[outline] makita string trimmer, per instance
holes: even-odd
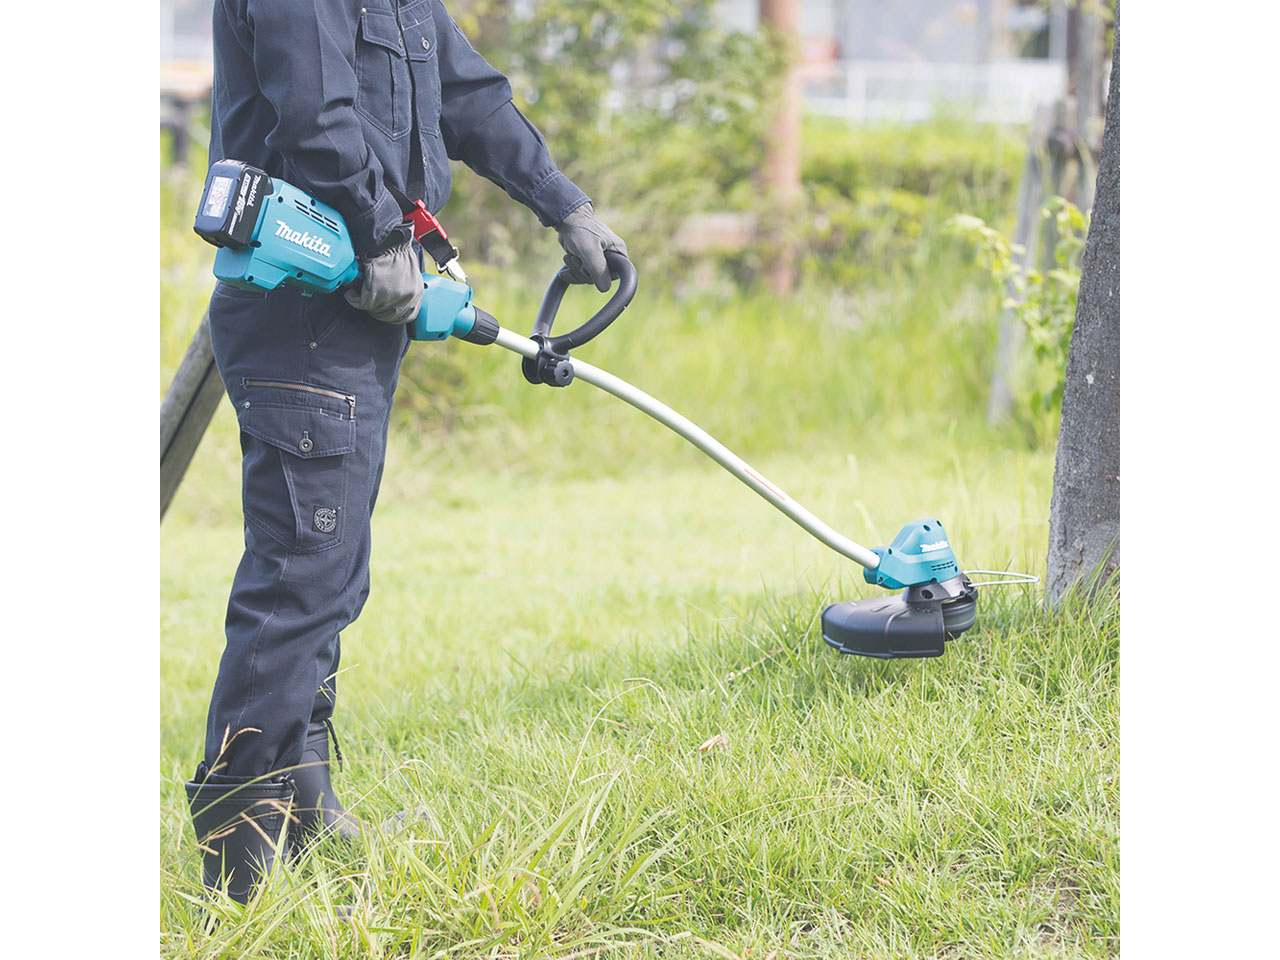
[[[531,383],[562,387],[581,379],[631,404],[685,438],[826,546],[863,566],[866,582],[903,593],[893,597],[837,602],[823,609],[822,638],[841,652],[883,658],[940,656],[946,641],[968,630],[975,622],[978,590],[959,565],[942,524],[933,518],[906,524],[888,547],[864,548],[827,525],[691,421],[632,385],[569,354],[604,331],[625,310],[636,290],[636,271],[628,259],[611,251],[605,257],[618,284],[604,308],[571,332],[553,335],[550,330],[569,282],[562,271],[551,281],[529,338],[502,328],[494,317],[472,303],[473,292],[442,227],[419,201],[406,218],[413,223],[416,238],[444,276],[424,275],[423,305],[411,328],[413,340],[438,341],[453,337],[478,345],[497,344],[521,356],[524,376]],[[219,248],[213,270],[220,281],[247,290],[270,291],[285,283],[307,294],[328,293],[360,280],[360,267],[341,214],[297,188],[239,161],[225,160],[211,166],[194,224],[196,233]]]

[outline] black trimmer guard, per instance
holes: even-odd
[[[974,625],[976,616],[977,590],[964,574],[941,583],[910,587],[899,596],[839,602],[827,606],[822,613],[823,640],[841,653],[881,658],[936,657],[944,653],[946,640],[953,639]]]

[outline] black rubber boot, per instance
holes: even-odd
[[[224,887],[231,899],[243,904],[249,900],[260,880],[270,874],[276,863],[276,850],[283,849],[282,832],[286,843],[295,789],[290,777],[269,781],[244,782],[209,774],[205,763],[201,761],[195,779],[185,785],[197,839],[203,851],[203,883],[207,889],[214,890]]]
[[[297,843],[293,845],[292,852],[299,853],[311,842],[322,837],[336,837],[345,841],[359,839],[359,824],[355,817],[348,812],[337,799],[331,782],[330,769],[329,738],[332,733],[332,725],[328,720],[310,723],[301,762],[292,774],[296,786],[295,811],[297,819]],[[334,735],[335,754],[340,769],[343,760]]]

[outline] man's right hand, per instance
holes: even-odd
[[[389,248],[368,258],[361,258],[363,281],[361,287],[347,290],[344,296],[352,306],[365,311],[379,321],[391,324],[404,324],[413,321],[419,311],[425,283],[409,238],[399,242],[398,234]]]
[[[587,201],[576,208],[556,227],[560,243],[565,252],[564,260],[570,283],[593,283],[601,293],[608,292],[612,283],[611,274],[603,253],[612,250],[627,256],[626,243],[595,216],[591,202]]]

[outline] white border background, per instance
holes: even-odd
[[[1270,921],[1276,900],[1275,687],[1280,629],[1268,560],[1276,548],[1277,277],[1275,72],[1280,16],[1271,4],[1127,2],[1123,14],[1123,527],[1124,531],[1122,940],[1130,957],[1237,956],[1275,947]],[[77,1],[20,13],[48,23],[34,35],[57,33],[58,44],[38,42],[14,28],[2,67],[6,96],[3,383],[8,433],[2,513],[6,603],[3,720],[6,939],[10,956],[90,952],[141,957],[157,946],[158,564],[157,480],[158,244],[157,7]]]
[[[7,273],[0,334],[6,426],[0,529],[4,575],[2,750],[5,842],[0,864],[7,956],[153,956],[158,947],[158,432],[158,5],[76,2],[9,8],[1,81],[4,92],[3,260]]]

